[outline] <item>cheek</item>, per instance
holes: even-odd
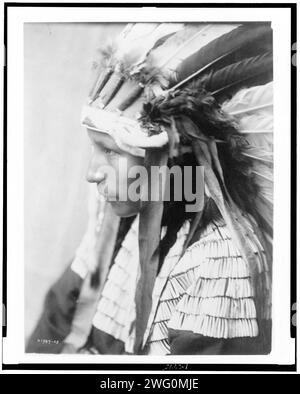
[[[116,176],[116,182],[115,187],[118,197],[123,196],[122,199],[124,199],[124,196],[127,196],[127,192],[129,185],[130,180],[128,177],[129,160],[125,157],[120,157],[119,159],[115,161],[113,166],[115,170]]]
[[[111,196],[116,196],[117,201],[110,200],[115,211],[119,216],[129,216],[135,214],[139,212],[141,208],[141,203],[139,199],[130,199],[128,192],[131,184],[141,177],[138,175],[134,178],[128,176],[131,170],[136,166],[143,167],[143,159],[129,156],[121,156],[116,160],[112,160],[110,164],[112,169],[114,170],[115,176],[108,177],[105,182],[109,192],[108,194]]]
[[[116,195],[117,198],[121,198],[121,200],[127,200],[127,191],[129,186],[132,181],[128,176],[128,171],[131,165],[130,160],[126,157],[121,156],[121,157],[114,159],[110,160],[110,170],[105,182],[110,192],[109,194]]]
[[[129,186],[137,179],[139,178],[139,176],[133,177],[129,177],[129,173],[133,174],[132,170],[136,167],[139,168],[143,165],[143,159],[131,157],[123,157],[119,159],[118,166],[119,164],[118,173],[119,187],[123,192],[124,190],[128,191]]]

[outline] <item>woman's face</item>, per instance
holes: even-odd
[[[105,197],[111,204],[114,211],[118,216],[125,217],[131,216],[140,212],[142,205],[140,199],[133,201],[127,197],[127,193],[129,186],[138,178],[128,178],[128,171],[134,166],[143,166],[144,159],[130,154],[121,150],[116,144],[112,137],[107,134],[88,129],[88,134],[92,144],[92,153],[86,177],[89,183],[96,183],[99,193]]]

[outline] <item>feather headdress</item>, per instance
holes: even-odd
[[[260,239],[270,262],[272,250],[272,72],[272,30],[269,23],[164,23],[128,24],[113,45],[102,51],[103,60],[99,62],[97,76],[82,115],[82,124],[95,130],[110,134],[121,148],[131,153],[145,157],[145,166],[166,164],[170,156],[180,155],[180,146],[190,146],[198,164],[204,167],[205,190],[230,229],[237,244],[255,279],[258,269],[252,246]],[[141,213],[139,235],[141,274],[136,293],[136,331],[135,352],[142,352],[143,336],[150,310],[154,280],[158,269],[161,220],[163,213],[163,202],[153,202]],[[203,212],[198,212],[193,219],[188,241],[192,238],[203,217]]]

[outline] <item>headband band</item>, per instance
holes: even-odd
[[[81,124],[89,129],[107,134],[113,137],[116,143],[120,149],[129,153],[135,156],[144,157],[145,155],[145,149],[152,148],[161,148],[168,143],[168,135],[166,131],[162,131],[161,134],[149,136],[146,130],[142,128],[138,121],[124,116],[119,112],[114,112],[100,109],[86,105],[83,108],[81,118]]]

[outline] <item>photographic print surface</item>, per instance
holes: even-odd
[[[272,28],[270,23],[204,23],[141,23],[92,25],[86,24],[25,24],[25,106],[34,107],[34,100],[45,97],[40,114],[27,110],[28,125],[34,117],[35,127],[29,130],[28,155],[45,143],[46,136],[51,133],[52,143],[40,152],[40,159],[46,162],[39,170],[51,178],[45,187],[33,194],[39,202],[30,197],[28,217],[46,208],[45,199],[57,204],[58,229],[69,234],[63,236],[51,222],[56,220],[51,211],[43,218],[54,229],[53,239],[67,244],[50,255],[47,280],[39,280],[46,274],[44,265],[27,267],[27,320],[32,327],[30,315],[35,307],[35,279],[45,299],[41,314],[33,331],[28,328],[27,352],[160,355],[175,354],[268,354],[271,349],[271,288],[273,206],[272,202],[273,122],[273,67]],[[92,84],[80,112],[78,102],[83,101],[85,62],[94,49],[96,54],[92,67]],[[66,114],[73,111],[81,114],[82,136],[72,136],[80,128]],[[86,178],[92,185],[87,203],[87,185],[83,185],[83,170],[87,166]],[[80,140],[85,138],[93,145],[88,165],[86,141],[80,146]],[[28,248],[31,253],[30,243],[37,233],[28,230]],[[45,122],[45,117],[52,119],[34,136],[39,124]],[[59,189],[60,201],[54,190],[49,194],[50,184]],[[38,159],[34,156],[27,158],[34,168]],[[68,252],[72,262],[61,261]],[[28,165],[29,177],[37,175]],[[82,213],[89,204],[87,220]],[[154,195],[160,185],[164,193]],[[87,229],[78,243],[84,224]],[[74,227],[74,213],[78,219]]]

